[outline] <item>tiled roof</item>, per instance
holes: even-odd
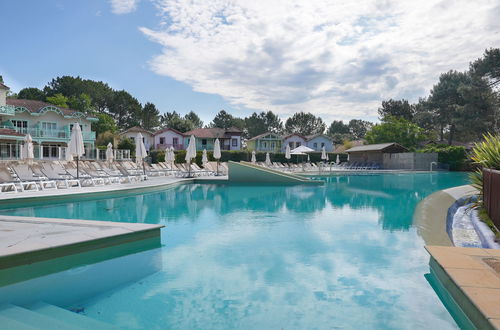
[[[218,128],[198,128],[193,130],[183,133],[185,136],[189,136],[193,135],[198,138],[214,138],[212,139],[221,138],[229,138],[228,132],[229,133],[241,133],[241,131],[237,129],[231,129],[233,128],[228,129]]]
[[[321,136],[326,138],[330,140],[332,139],[330,137],[326,135],[321,133],[318,133],[316,134],[305,136],[306,140],[309,141],[317,137],[320,137]]]
[[[354,147],[364,145],[365,140],[353,140],[355,141],[350,141],[350,142],[353,148]],[[341,144],[332,152],[337,153],[345,153],[346,149],[344,145],[342,144]]]
[[[126,133],[133,132],[147,133],[151,135],[154,135],[154,132],[147,130],[138,126],[134,126],[120,133],[120,135],[122,135]]]
[[[184,133],[183,133],[175,129],[171,128],[170,128],[166,127],[168,128],[164,128],[157,130],[155,133],[154,131],[154,135],[157,135],[167,131],[171,131],[183,136],[186,134]]]
[[[23,107],[27,109],[32,113],[38,113],[42,108],[47,107],[54,107],[58,109],[65,115],[72,115],[79,112],[79,111],[71,109],[59,107],[49,103],[41,101],[21,99],[14,99],[8,98],[5,104],[17,107]]]
[[[396,143],[384,143],[380,144],[374,144],[359,146],[353,147],[345,151],[348,152],[355,152],[374,151],[382,151],[388,148],[393,147],[394,147],[401,150],[407,150],[406,148]]]
[[[300,134],[296,133],[293,133],[289,134],[283,137],[283,139],[286,139],[292,136],[297,136],[305,140],[306,140],[306,137]]]
[[[0,135],[15,136],[25,136],[25,134],[17,132],[16,130],[7,128],[0,128]]]
[[[4,84],[2,83],[0,83],[0,89],[5,89],[9,90],[10,88]]]
[[[259,135],[253,137],[248,140],[251,141],[252,141],[263,137],[271,134],[276,136],[279,139],[281,139],[281,135],[280,137],[278,134],[270,132],[267,132],[263,133]]]

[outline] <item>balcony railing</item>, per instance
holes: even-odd
[[[11,116],[15,115],[15,107],[13,106],[7,105],[3,105],[5,106],[0,106],[0,114],[3,115],[11,115]]]
[[[48,160],[65,160],[66,158],[67,147],[62,147],[50,145],[34,145],[33,151],[34,153],[34,159],[39,160],[43,159]],[[19,144],[14,144],[2,143],[0,146],[0,160],[20,160],[23,145]],[[80,158],[87,160],[106,160],[106,150],[90,148],[85,148],[85,154]],[[113,149],[114,156],[114,160],[130,160],[131,158],[130,150],[126,149]]]
[[[15,127],[3,126],[0,128],[5,128],[14,129],[16,132],[24,134],[30,134],[34,138],[47,138],[62,139],[69,140],[71,135],[70,130],[48,130],[37,128],[25,128]],[[96,136],[95,132],[91,131],[83,131],[82,134],[84,140],[95,140]]]

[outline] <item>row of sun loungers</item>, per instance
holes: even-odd
[[[30,164],[20,162],[0,163],[0,191],[16,193],[26,191],[35,191],[51,189],[62,189],[79,188],[85,186],[99,186],[112,184],[129,183],[145,180],[150,176],[196,177],[210,175],[227,175],[227,168],[226,164],[219,164],[218,172],[216,162],[206,163],[202,169],[196,164],[170,164],[164,163],[139,165],[130,161],[123,161],[111,163],[95,161],[79,161],[78,171],[76,162],[44,161]]]
[[[381,169],[380,163],[372,162],[362,162],[344,163],[338,164],[331,162],[332,163],[324,162],[326,163],[318,162],[319,163],[310,162],[298,164],[292,163],[288,164],[288,163],[273,162],[272,164],[267,164],[264,162],[259,162],[255,164],[265,167],[277,170],[295,172],[315,172],[328,171],[367,170],[377,170]]]

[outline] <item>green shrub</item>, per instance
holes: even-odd
[[[126,149],[130,150],[131,156],[135,155],[135,144],[133,140],[129,138],[125,138],[121,140],[118,145],[118,149]]]
[[[243,150],[241,151],[221,151],[221,162],[233,161],[237,162],[242,161],[251,161],[252,152]],[[307,160],[307,155],[292,155],[292,159],[287,160],[284,153],[270,153],[271,162],[294,163],[300,163]],[[181,150],[179,151],[175,151],[175,163],[185,163],[186,150]],[[321,161],[321,152],[309,153],[310,159],[313,162],[317,162]],[[266,157],[266,152],[256,152],[256,158],[257,162],[264,162]],[[196,163],[201,166],[202,151],[197,151]],[[328,153],[329,159],[331,161],[336,161],[337,154],[332,153]],[[341,163],[347,161],[347,154],[339,154]],[[212,151],[208,151],[207,154],[209,161],[215,161]]]
[[[463,169],[467,159],[466,149],[461,146],[435,145],[431,145],[419,150],[419,152],[430,153],[438,153],[438,162],[450,165],[449,166],[450,170],[455,171],[461,170]]]

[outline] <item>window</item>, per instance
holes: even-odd
[[[265,150],[267,147],[267,142],[262,142],[262,145]]]
[[[233,147],[237,147],[238,145],[238,140],[236,139],[232,139],[232,145]]]
[[[134,143],[135,145],[135,137],[129,137]]]
[[[301,142],[296,142],[296,147],[297,147],[301,146]]]
[[[321,144],[321,147],[324,147],[325,145],[325,143],[323,141]]]
[[[314,143],[313,146],[316,150],[317,147],[317,143]]]
[[[202,145],[205,146],[207,145],[207,139],[202,139]]]
[[[290,149],[291,147],[293,150],[294,146],[294,142],[289,142]]]
[[[174,146],[177,145],[178,145],[178,138],[177,137],[173,137],[172,140],[172,142]]]
[[[271,142],[271,148],[274,149],[275,147],[275,142]]]
[[[23,120],[13,120],[11,121],[14,126],[18,132],[26,134],[28,131],[28,122]]]
[[[53,122],[42,122],[42,130],[56,130],[57,128],[57,124]]]
[[[159,139],[159,143],[162,145],[166,144],[165,143],[165,137],[160,137]]]

